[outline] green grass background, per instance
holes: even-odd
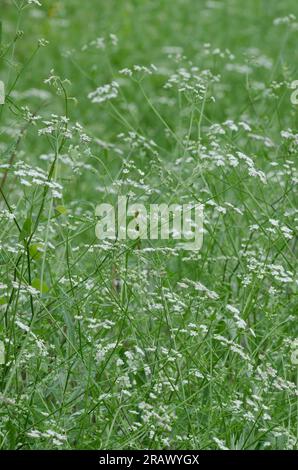
[[[42,1],[40,7],[21,1],[1,0],[0,12],[2,21],[0,76],[7,90],[6,103],[0,109],[1,164],[0,261],[0,338],[5,344],[5,363],[0,366],[0,444],[2,449],[219,449],[297,449],[297,367],[292,361],[297,331],[297,141],[281,137],[281,131],[297,129],[297,107],[290,102],[291,82],[297,79],[297,23],[274,26],[274,19],[297,13],[297,1],[264,0],[164,0],[156,1],[134,0]],[[205,228],[203,249],[198,253],[179,250],[172,240],[166,249],[158,242],[117,243],[107,250],[95,237],[95,206],[131,191],[144,203],[198,201],[205,203]],[[163,86],[179,67],[210,70],[220,81],[208,84],[205,100],[196,100],[193,89],[184,94],[175,87],[167,91]],[[69,117],[69,129],[78,121],[91,141],[80,141],[80,132],[64,140],[62,126],[48,137],[38,133],[53,114]],[[115,79],[120,85],[118,97],[99,105],[91,103],[88,94]],[[57,198],[47,186],[34,183],[28,165],[62,186],[62,198]],[[254,168],[265,175],[267,183],[249,173],[249,165],[241,161],[236,168],[229,166],[229,155],[241,152],[253,159]],[[119,70],[137,65],[158,67],[151,75],[136,74],[131,78],[119,74]],[[124,139],[131,131],[146,139],[132,143]],[[211,124],[222,124],[225,134],[210,133]],[[44,82],[50,74],[57,76],[58,89]],[[229,69],[230,63],[249,68],[249,74]],[[40,117],[34,125],[29,119],[25,107]],[[168,47],[180,48],[180,56],[168,56]],[[91,44],[99,36],[106,42],[102,49]],[[27,186],[21,182],[20,169],[31,183]],[[238,124],[235,132],[225,123],[228,119]],[[252,131],[243,130],[239,123],[248,122]],[[31,89],[47,92],[45,99],[35,92]],[[113,44],[109,34],[117,35],[117,45]],[[42,38],[49,42],[45,47],[37,44]],[[239,310],[236,318],[229,305]],[[292,232],[287,239],[283,226]],[[216,163],[221,154],[224,164]]]

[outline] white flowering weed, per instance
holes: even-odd
[[[297,23],[294,0],[258,2],[258,12],[254,2],[180,0],[147,2],[88,0],[88,8],[78,0],[51,2],[32,0],[1,1],[2,24],[0,81],[5,83],[5,103],[0,106],[0,337],[2,356],[0,367],[0,449],[297,449],[297,239],[298,223],[297,192],[298,108],[291,102],[292,84],[298,78],[295,61]],[[199,252],[184,250],[173,237],[168,240],[97,240],[95,208],[99,203],[115,203],[119,195],[126,195],[130,203],[204,204],[204,244]],[[223,12],[229,3],[229,15]]]

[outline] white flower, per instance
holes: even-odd
[[[229,450],[229,449],[226,445],[224,441],[219,439],[215,437],[213,439],[214,441],[218,446],[221,450]]]
[[[115,81],[114,81],[109,84],[107,84],[97,88],[96,90],[88,94],[88,98],[90,99],[92,103],[101,103],[117,97],[118,95],[119,84]]]
[[[37,0],[27,0],[27,2],[29,5],[32,4],[38,6],[42,6],[42,4]]]

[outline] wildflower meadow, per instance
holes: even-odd
[[[298,281],[297,274],[298,232],[297,181],[298,131],[297,0],[151,0],[0,0],[0,450],[279,450],[297,450],[298,428]]]

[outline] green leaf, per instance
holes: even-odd
[[[40,243],[37,243],[30,245],[29,251],[32,259],[36,260],[40,259],[41,255],[41,249],[43,245]]]
[[[40,279],[36,278],[34,279],[33,279],[31,284],[32,286],[33,287],[43,293],[47,293],[49,290],[49,289],[46,283],[44,281],[41,285]]]
[[[67,209],[63,206],[61,205],[59,205],[55,207],[55,210],[61,215],[65,215],[67,213]]]
[[[19,240],[22,241],[30,236],[31,234],[32,221],[31,217],[27,217],[25,221],[21,230],[20,237],[19,235]]]

